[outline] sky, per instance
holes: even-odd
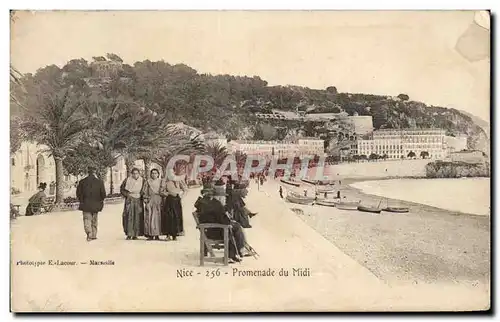
[[[456,50],[457,42],[465,33],[468,49],[489,48],[489,37],[481,37],[470,28],[476,14],[471,11],[409,11],[403,12],[357,11],[252,11],[143,11],[87,12],[59,11],[55,12],[17,12],[11,30],[11,63],[22,72],[34,72],[39,68],[52,64],[61,66],[71,59],[82,58],[89,60],[93,57],[115,52],[127,63],[149,59],[189,65],[201,73],[259,76],[271,85],[297,85],[320,89],[335,85],[339,92],[364,93],[387,95],[408,94],[412,100],[463,110],[489,121],[490,75],[490,58],[472,61]]]

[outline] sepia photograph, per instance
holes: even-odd
[[[15,313],[62,312],[453,312],[486,311],[491,309],[491,264],[490,11],[424,11],[160,11],[10,11],[10,21],[10,311]]]

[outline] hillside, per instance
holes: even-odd
[[[73,59],[62,68],[53,65],[39,69],[35,75],[28,74],[23,77],[23,82],[34,83],[41,80],[46,81],[62,72],[64,80],[68,84],[88,87],[98,95],[108,98],[112,95],[124,99],[143,104],[156,111],[167,114],[174,122],[182,122],[205,131],[213,131],[227,135],[230,139],[245,138],[280,139],[297,136],[313,136],[325,138],[331,146],[341,142],[346,138],[337,133],[353,133],[346,123],[328,124],[324,122],[308,123],[259,120],[254,114],[269,112],[273,109],[288,111],[302,111],[308,113],[345,111],[348,115],[372,115],[374,129],[391,128],[424,128],[435,127],[445,129],[449,135],[466,134],[470,137],[469,147],[482,150],[489,145],[486,132],[468,115],[458,110],[435,106],[429,106],[421,102],[412,101],[407,95],[401,94],[397,97],[355,93],[339,93],[334,85],[322,90],[296,86],[270,86],[258,76],[248,77],[202,74],[183,64],[172,65],[162,61],[154,62],[147,60],[129,65],[121,63],[121,58],[108,54],[108,59],[102,56],[94,57],[93,63],[82,59]],[[96,73],[95,66],[105,64],[108,60],[111,67],[118,68],[116,72],[105,78]],[[19,112],[11,107],[11,113],[15,115]],[[30,93],[17,92],[21,95],[30,95]]]

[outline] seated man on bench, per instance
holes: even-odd
[[[203,197],[198,198],[195,204],[198,214],[199,223],[216,223],[220,224],[231,225],[232,229],[230,230],[229,257],[233,262],[241,262],[241,257],[246,255],[245,245],[246,245],[245,237],[241,225],[234,221],[230,220],[226,213],[225,208],[220,201],[214,199],[215,193],[215,189],[203,189],[202,192]],[[208,228],[206,234],[208,238],[218,240],[224,239],[223,230],[219,228]]]

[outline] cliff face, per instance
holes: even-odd
[[[437,161],[426,164],[426,176],[429,178],[450,178],[473,177],[490,177],[490,165],[488,162],[475,164],[471,164],[462,162],[448,162]]]

